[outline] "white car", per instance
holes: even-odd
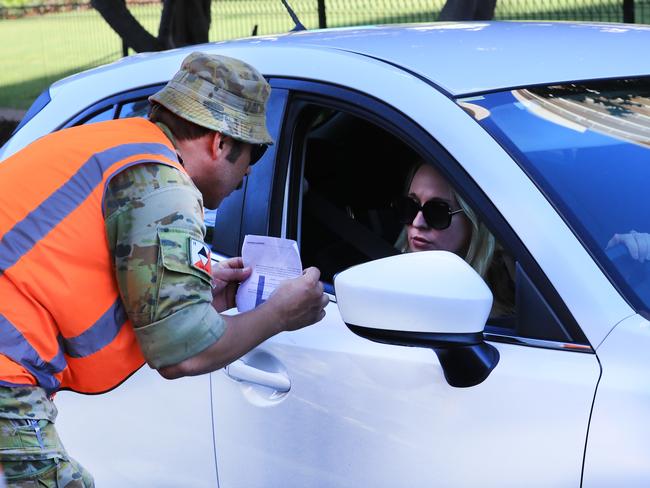
[[[326,319],[314,326],[273,337],[227,368],[207,375],[168,382],[146,367],[110,393],[89,397],[66,392],[57,394],[60,435],[69,452],[94,474],[99,487],[277,487],[586,486],[650,486],[650,264],[632,259],[623,245],[606,247],[613,234],[650,231],[650,26],[535,22],[531,23],[442,23],[337,29],[255,38],[135,56],[58,81],[44,93],[0,152],[3,159],[45,133],[74,125],[146,113],[146,97],[162,87],[192,49],[241,58],[259,68],[273,86],[268,111],[268,128],[278,141],[257,164],[243,189],[230,196],[217,212],[210,234],[215,255],[239,255],[245,234],[289,237],[298,240],[304,266],[319,266],[330,297]],[[491,296],[475,272],[450,253],[430,252],[388,257],[400,228],[389,213],[389,200],[403,192],[409,165],[415,157],[437,167],[481,217],[513,264],[515,313],[485,321]]]

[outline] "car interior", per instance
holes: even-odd
[[[391,207],[391,202],[397,197],[406,193],[416,164],[420,159],[419,155],[402,140],[372,122],[346,112],[309,104],[303,109],[298,122],[299,128],[293,149],[295,167],[301,168],[294,172],[295,189],[302,195],[297,227],[293,233],[300,244],[303,266],[317,266],[321,271],[321,279],[328,284],[332,284],[336,273],[356,264],[401,253],[398,242],[404,228]],[[514,311],[514,261],[510,258],[512,275],[507,275],[505,289],[491,290],[511,305],[505,309],[492,311],[499,316],[512,315]],[[502,317],[501,321],[505,327],[513,326]],[[504,252],[496,258],[503,261]]]
[[[394,246],[403,226],[399,224],[389,205],[395,197],[404,193],[407,175],[417,156],[395,137],[372,124],[347,113],[325,109],[315,111],[304,115],[311,119],[304,145],[304,163],[302,177],[302,212],[299,229],[302,255],[306,265],[313,265],[320,268],[325,281],[331,282],[335,273],[355,264],[399,253]]]

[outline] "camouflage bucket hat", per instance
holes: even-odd
[[[271,90],[270,86],[257,70],[243,61],[224,56],[195,52],[185,58],[180,69],[163,89],[151,96],[148,100],[158,103],[177,115],[196,124],[219,132],[245,142],[256,144],[273,144],[273,140],[266,127],[266,103]]]

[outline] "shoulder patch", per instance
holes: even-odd
[[[211,276],[211,256],[209,247],[203,242],[192,237],[189,237],[189,256],[190,264],[192,267],[205,272]]]

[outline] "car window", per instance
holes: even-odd
[[[302,167],[302,209],[298,230],[304,264],[319,266],[323,280],[331,283],[336,273],[354,264],[398,253],[397,242],[402,227],[394,218],[391,211],[391,201],[403,192],[410,162],[415,160],[415,154],[399,141],[379,128],[352,115],[318,106],[305,107],[301,122],[305,131],[301,141]]]
[[[149,108],[149,103],[147,98],[137,100],[128,102],[121,105],[119,109],[119,113],[117,118],[144,117],[148,116]]]
[[[115,105],[110,105],[84,119],[81,123],[75,125],[82,125],[105,121],[113,119],[115,114]]]
[[[399,205],[416,197],[409,193],[412,184],[430,173],[421,166],[435,165],[436,161],[426,161],[414,149],[394,135],[375,124],[355,115],[323,106],[307,104],[297,120],[300,127],[291,153],[300,156],[295,174],[300,175],[297,187],[301,200],[301,210],[294,233],[299,241],[304,266],[315,266],[320,269],[323,282],[331,284],[336,273],[356,264],[400,253],[439,248],[448,244],[425,239],[420,246],[412,242]],[[491,240],[483,244],[480,237],[469,239],[472,232],[469,218],[449,216],[449,228],[423,235],[438,234],[443,239],[457,228],[463,229],[466,243],[457,249],[447,248],[471,259],[470,264],[479,267],[495,298],[492,316],[503,327],[514,327],[511,318],[514,314],[515,262],[496,239],[486,231]],[[479,263],[471,257],[480,253],[485,253],[484,262]],[[458,210],[458,201],[454,198],[449,210]],[[418,227],[425,230],[430,225],[421,222]],[[463,222],[457,224],[453,222],[461,218]]]
[[[649,221],[650,201],[647,197],[647,185],[650,175],[650,78],[601,81],[518,89],[460,100],[460,104],[469,110],[489,132],[505,146],[551,201],[628,301],[641,312],[650,313],[650,230]]]
[[[289,201],[299,202],[294,209],[289,209],[290,218],[286,225],[287,235],[298,240],[304,267],[317,266],[328,291],[334,292],[332,285],[336,273],[356,264],[412,250],[405,246],[405,226],[395,208],[395,200],[408,194],[415,167],[422,163],[442,171],[438,161],[422,155],[416,149],[376,123],[352,113],[323,104],[307,102],[292,110],[294,128],[285,130],[292,132],[291,151],[292,156]],[[551,340],[566,341],[571,338],[523,268],[505,244],[496,239],[487,224],[486,230],[492,237],[488,264],[481,274],[496,298],[486,330],[494,334]],[[462,199],[463,191],[458,187],[458,195]]]

